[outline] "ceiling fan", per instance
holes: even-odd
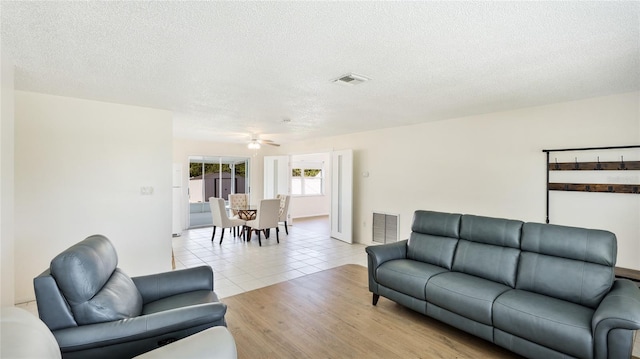
[[[248,148],[251,149],[260,149],[261,145],[268,145],[272,146],[279,147],[280,145],[271,140],[259,139],[255,137],[252,137],[252,138],[248,144]]]

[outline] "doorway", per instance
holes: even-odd
[[[348,243],[352,243],[352,209],[353,155],[351,150],[320,153],[284,156],[265,156],[264,173],[264,190],[265,198],[272,198],[279,193],[287,193],[292,195],[289,210],[289,216],[295,224],[300,218],[321,217],[329,216],[331,220],[331,236]]]

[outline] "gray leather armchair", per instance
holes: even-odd
[[[215,326],[225,326],[226,305],[220,302],[213,289],[213,273],[210,267],[206,266],[139,277],[130,278],[117,267],[117,254],[111,242],[103,235],[94,235],[67,249],[52,260],[50,268],[34,279],[35,294],[40,318],[51,330],[59,345],[64,358],[130,358],[176,340]]]

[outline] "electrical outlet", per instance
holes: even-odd
[[[151,186],[142,186],[140,189],[140,194],[143,195],[153,195],[154,191],[154,188]]]

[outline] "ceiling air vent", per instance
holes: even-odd
[[[347,74],[340,77],[332,81],[335,83],[345,84],[350,85],[356,85],[364,82],[370,80],[369,78],[359,75],[354,74],[350,73],[352,74]]]

